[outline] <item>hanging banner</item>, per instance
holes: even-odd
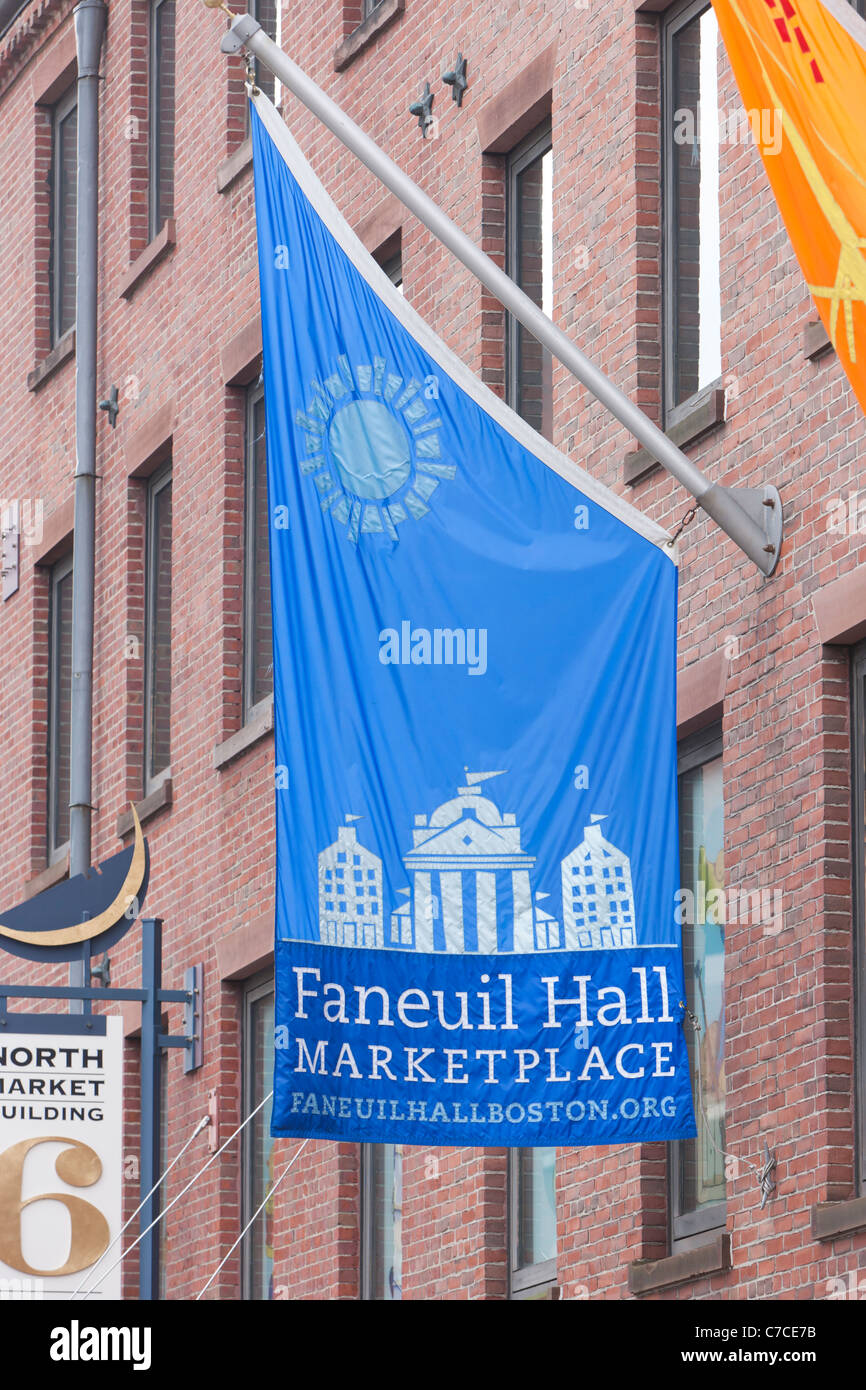
[[[866,156],[862,137],[866,115],[866,23],[850,0],[713,0],[713,7],[769,182],[818,312],[862,408],[866,409]]]
[[[681,942],[675,915],[678,884],[675,715],[676,570],[664,532],[576,468],[479,383],[402,299],[335,210],[268,100],[258,95],[252,115],[262,308],[271,532],[277,792],[275,1135],[432,1145],[567,1145],[684,1138],[695,1134],[683,1030]]]
[[[26,1022],[8,1015],[12,1027],[0,1033],[0,1299],[69,1299],[84,1278],[92,1300],[121,1298],[120,1268],[110,1272],[111,1260],[92,1270],[119,1232],[122,1221],[122,1018],[93,1018],[91,1032],[60,1030],[67,1019],[44,1020],[57,1025],[57,1032],[22,1031]]]

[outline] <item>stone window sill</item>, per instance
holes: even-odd
[[[227,191],[230,187],[245,171],[251,167],[253,158],[251,137],[248,136],[238,148],[222,162],[217,171],[217,191],[221,194]]]
[[[811,1217],[811,1226],[813,1238],[820,1241],[827,1241],[866,1228],[866,1196],[861,1196],[850,1200],[819,1204],[812,1208]]]
[[[141,800],[135,803],[135,809],[141,823],[143,823],[163,809],[172,806],[172,778],[167,776],[158,787]],[[127,809],[118,815],[116,827],[116,833],[120,839],[133,831],[134,825],[131,811]]]
[[[730,1234],[726,1231],[719,1233],[704,1243],[692,1248],[655,1261],[636,1261],[629,1265],[629,1288],[631,1293],[637,1295],[661,1290],[711,1274],[726,1271],[732,1267]]]
[[[669,439],[681,449],[693,443],[711,430],[723,424],[725,419],[725,390],[717,387],[698,400],[689,411],[665,431]],[[624,455],[623,481],[629,486],[633,486],[644,479],[661,466],[645,448]]]
[[[27,376],[27,390],[35,391],[64,363],[75,356],[75,328],[70,328],[46,356]]]
[[[268,911],[250,922],[228,931],[216,943],[218,972],[221,980],[239,980],[246,979],[264,969],[273,965],[274,953],[274,911]]]
[[[813,361],[821,357],[832,349],[832,343],[821,319],[808,322],[803,333],[803,353],[808,360]]]
[[[129,300],[137,287],[147,276],[155,265],[159,263],[176,244],[176,224],[174,219],[168,218],[161,229],[131,265],[122,280],[118,296]]]
[[[48,866],[28,880],[25,885],[24,896],[27,901],[67,878],[69,870],[69,856],[67,851],[57,862]]]
[[[333,54],[333,63],[335,71],[342,71],[363,51],[372,43],[385,28],[404,11],[405,0],[381,0],[361,24],[338,45]]]
[[[268,697],[251,711],[251,717],[242,728],[219,745],[214,748],[213,765],[216,770],[221,769],[273,731],[274,723],[273,697]]]

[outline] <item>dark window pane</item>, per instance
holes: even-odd
[[[50,255],[51,283],[51,321],[52,341],[57,342],[75,323],[76,301],[77,111],[74,102],[65,101],[56,109],[53,126],[52,174],[52,229]]]
[[[175,0],[153,0],[151,14],[150,86],[150,237],[155,236],[174,213],[175,88]]]
[[[517,1200],[516,1267],[520,1269],[554,1260],[556,1255],[555,1148],[528,1148],[515,1150],[513,1160],[516,1164]]]
[[[260,388],[255,387],[248,401],[247,416],[247,515],[245,564],[246,612],[245,653],[247,710],[273,691],[273,664],[269,553],[269,516],[264,398]]]
[[[50,634],[49,784],[49,857],[69,840],[70,752],[72,662],[72,572],[69,562],[64,562],[52,575]]]
[[[255,0],[249,11],[261,26],[267,36],[274,42],[278,42],[277,27],[277,0]],[[275,79],[272,73],[257,60],[255,61],[256,84],[265,95],[271,100],[275,100]]]
[[[670,85],[667,98],[666,135],[670,165],[671,204],[667,209],[666,230],[670,252],[668,271],[671,279],[669,301],[669,405],[675,407],[718,378],[721,372],[719,185],[719,95],[718,80],[719,32],[713,9],[708,8],[672,34],[670,50]]]
[[[395,255],[391,256],[380,262],[381,268],[391,281],[394,286],[402,292],[403,285],[402,262],[402,254],[399,250]]]
[[[172,486],[169,480],[151,488],[149,512],[148,577],[147,712],[147,777],[154,778],[170,766],[172,545]]]
[[[246,1013],[246,1047],[244,1113],[248,1114],[257,1107],[272,1087],[274,1052],[274,994],[270,990],[249,1001]],[[270,1134],[271,1101],[268,1101],[250,1123],[246,1151],[245,1199],[242,1225],[246,1224],[264,1201],[274,1181],[274,1142]],[[273,1299],[273,1198],[270,1198],[252,1225],[245,1241],[245,1288],[247,1297],[256,1300]]]
[[[402,1299],[402,1179],[403,1145],[375,1144],[365,1146],[365,1160],[369,1165],[369,1172],[366,1176],[365,1247],[368,1264],[366,1297],[376,1300],[393,1301]]]
[[[724,995],[724,827],[722,787],[722,759],[718,757],[681,775],[679,783],[680,849],[684,908],[683,939],[687,1005],[700,1021],[700,1035],[691,1028],[686,1029],[698,1132],[698,1137],[675,1146],[679,1168],[679,1217],[725,1201],[724,1144],[725,1140]]]
[[[532,300],[550,317],[552,310],[552,199],[553,157],[548,137],[537,137],[524,152],[517,151],[509,163],[508,216],[509,273]],[[552,361],[550,352],[514,319],[509,319],[508,400],[527,423],[548,438],[552,438]]]

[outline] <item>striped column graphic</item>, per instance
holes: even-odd
[[[414,876],[415,951],[431,953],[434,951],[434,923],[431,878],[431,873],[418,871]]]

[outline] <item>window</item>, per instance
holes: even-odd
[[[719,95],[718,70],[720,39],[715,13],[705,0],[676,8],[663,24],[664,296],[664,350],[665,420],[668,427],[684,415],[696,394],[718,382],[721,372],[720,219],[719,206]]]
[[[271,1090],[274,1060],[274,977],[270,975],[251,983],[244,991],[242,1056],[243,1074],[242,1097],[242,1115],[249,1115]],[[274,1179],[274,1141],[270,1134],[271,1103],[270,1099],[244,1129],[241,1227],[246,1226],[265,1199]],[[242,1246],[242,1297],[251,1300],[268,1300],[273,1298],[273,1197],[250,1227]]]
[[[393,1301],[402,1299],[402,1182],[403,1146],[390,1144],[364,1144],[361,1150],[361,1298],[367,1300]]]
[[[380,262],[381,268],[391,281],[394,286],[402,293],[403,289],[402,258],[401,252],[398,250],[395,254],[384,259]]]
[[[506,261],[508,274],[549,317],[552,312],[552,206],[553,162],[550,125],[546,124],[520,145],[508,158],[506,176]],[[552,439],[552,355],[510,314],[507,319],[507,401],[534,429]]]
[[[279,7],[276,0],[254,0],[248,7],[248,12],[261,26],[267,36],[279,45],[280,41],[279,30]],[[277,101],[276,80],[274,76],[259,60],[254,59],[255,69],[256,85],[273,102]],[[247,104],[247,122],[249,109]]]
[[[853,878],[853,916],[855,935],[855,1036],[857,1043],[855,1062],[856,1088],[858,1189],[866,1194],[866,643],[861,643],[851,654],[852,699],[852,812],[853,846],[852,864]]]
[[[54,346],[75,323],[76,305],[77,123],[76,90],[74,86],[54,108],[52,114],[51,181],[51,222],[49,258],[51,342]]]
[[[396,289],[403,293],[402,248],[402,229],[398,228],[396,232],[389,236],[372,254],[377,263]]]
[[[172,548],[172,482],[170,469],[163,469],[149,481],[147,504],[145,692],[145,793],[153,790],[170,768]]]
[[[509,1231],[510,1297],[520,1299],[548,1298],[556,1277],[556,1255],[555,1148],[516,1148],[509,1152]]]
[[[72,654],[72,559],[71,554],[53,566],[50,576],[49,630],[48,789],[48,863],[55,863],[64,856],[70,835],[70,753]]]
[[[260,380],[246,392],[245,456],[244,670],[244,715],[247,720],[252,710],[273,691],[273,664],[269,550],[269,528],[264,391]]]
[[[149,173],[148,196],[148,235],[150,240],[159,233],[167,219],[174,216],[175,98],[175,0],[151,0],[149,22]]]
[[[687,1006],[700,1022],[699,1035],[690,1025],[686,1030],[698,1137],[671,1145],[671,1238],[674,1246],[725,1224],[725,1163],[724,960],[724,822],[721,730],[717,727],[684,740],[679,751],[679,818],[684,968]]]

